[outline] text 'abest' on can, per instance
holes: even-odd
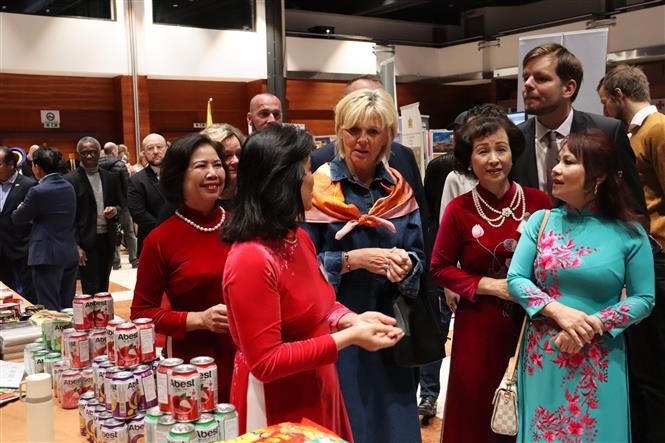
[[[190,363],[196,367],[201,379],[201,410],[205,412],[210,412],[214,410],[218,401],[218,381],[217,374],[218,368],[213,358],[208,356],[201,356],[191,359]]]
[[[155,327],[152,319],[148,318],[140,318],[133,321],[139,332],[141,355],[141,362],[147,362],[151,361],[156,358],[155,339]]]
[[[115,328],[119,325],[125,323],[124,320],[118,319],[114,319],[109,321],[106,327],[107,341],[107,355],[110,361],[111,361],[115,364],[116,360],[115,353],[114,339],[115,333]]]
[[[92,330],[89,335],[89,344],[91,356],[94,360],[95,357],[103,356],[107,357],[106,332],[105,328],[98,328]]]
[[[69,363],[72,368],[80,369],[88,367],[91,365],[89,342],[88,333],[83,331],[78,331],[69,335],[67,347],[69,355]]]
[[[72,303],[73,309],[73,325],[76,330],[86,331],[92,329],[94,326],[94,320],[93,316],[94,310],[94,301],[92,296],[88,294],[77,294],[74,298]]]
[[[143,414],[137,413],[134,417],[127,421],[128,431],[129,443],[142,443],[146,441],[145,436],[145,419]]]
[[[118,419],[127,419],[136,415],[138,409],[139,395],[137,381],[132,372],[126,371],[121,371],[114,375],[110,385],[111,389],[111,411],[114,417]]]
[[[136,366],[140,363],[140,356],[141,356],[139,335],[138,330],[134,324],[130,322],[125,322],[115,327],[114,338],[114,346],[117,366],[125,368]]]
[[[134,375],[137,380],[139,393],[140,394],[139,409],[144,411],[153,407],[158,406],[158,403],[154,373],[152,367],[148,365],[139,365],[133,371]]]
[[[114,318],[114,308],[112,294],[107,292],[94,293],[94,311],[93,313],[94,327],[103,328],[108,324],[108,322]]]
[[[169,393],[168,381],[171,373],[174,368],[184,363],[183,360],[179,358],[168,358],[161,361],[158,366],[156,375],[158,402],[161,411],[170,413],[172,410],[170,405],[168,391]]]
[[[33,365],[35,373],[44,373],[44,361],[46,357],[51,351],[46,349],[41,350],[37,351],[33,354]]]
[[[172,406],[172,413],[176,421],[181,422],[192,422],[198,420],[201,414],[201,385],[200,376],[197,369],[194,365],[186,364],[175,367],[170,375],[168,384],[169,388],[169,400]]]
[[[78,402],[80,394],[81,383],[82,378],[79,370],[71,369],[63,372],[60,377],[60,387],[59,389],[62,409],[74,409],[78,407]]]
[[[104,443],[127,443],[128,439],[128,435],[127,426],[123,421],[115,419],[111,419],[104,422],[101,427],[102,441]]]
[[[208,413],[205,413],[201,415],[201,417],[195,424],[196,434],[197,432],[198,443],[207,443],[216,442],[222,439],[222,438],[219,432],[219,426],[213,415]]]

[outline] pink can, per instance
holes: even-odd
[[[95,393],[94,384],[95,386],[94,379],[94,373],[93,368],[89,367],[81,370],[81,378],[82,376],[81,385],[81,393],[90,392]]]
[[[69,363],[72,368],[80,369],[88,367],[91,365],[91,360],[89,344],[89,337],[87,332],[82,331],[78,331],[71,334],[68,338],[68,342],[67,346],[69,354]]]
[[[136,366],[140,363],[141,353],[138,328],[131,322],[125,322],[115,328],[114,339],[114,346],[116,357],[116,364],[117,366],[126,368]]]
[[[73,409],[77,408],[80,394],[82,378],[80,372],[74,369],[63,371],[60,380],[60,395],[61,405],[63,409]]]
[[[91,330],[94,326],[94,300],[92,296],[87,294],[77,294],[73,300],[73,325],[76,330]]]
[[[102,292],[94,294],[94,312],[93,316],[94,322],[94,327],[102,328],[107,326],[110,320],[114,319],[114,309],[113,300],[110,292]]]
[[[175,420],[179,422],[192,422],[198,420],[201,415],[201,385],[200,376],[197,369],[194,365],[184,364],[173,369],[169,379],[169,390],[168,394],[172,409],[172,414]]]
[[[141,362],[148,362],[156,359],[155,338],[155,327],[151,318],[140,318],[133,321],[139,332],[141,352]]]
[[[119,319],[114,319],[109,321],[106,327],[107,341],[106,340],[107,346],[107,355],[110,361],[115,363],[116,359],[115,353],[114,342],[115,328],[119,325],[124,323],[124,321]]]
[[[93,359],[100,356],[107,356],[107,353],[106,338],[107,340],[106,331],[104,328],[98,328],[92,330],[89,335],[90,345],[90,352]]]
[[[161,411],[171,413],[172,411],[168,393],[169,389],[168,385],[170,376],[174,368],[184,363],[183,360],[179,358],[168,358],[161,361],[157,369],[156,379],[157,385],[157,391],[159,407]]]

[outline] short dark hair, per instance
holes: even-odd
[[[616,88],[620,89],[623,94],[631,100],[639,102],[651,102],[649,80],[640,67],[621,64],[611,69],[602,79],[598,89],[602,86],[610,96],[616,97]]]
[[[3,152],[4,154],[3,158],[2,163],[6,165],[10,163],[13,163],[15,169],[17,167],[19,160],[18,154],[9,148],[5,146],[0,146],[0,152]]]
[[[304,208],[301,195],[301,184],[306,173],[304,162],[313,148],[313,137],[308,133],[291,126],[269,126],[261,131],[252,134],[246,141],[238,167],[237,194],[233,212],[228,221],[223,233],[223,239],[228,242],[240,242],[259,237],[265,240],[276,240],[284,238],[290,231],[296,228],[298,222],[304,220]]]
[[[523,133],[511,121],[506,118],[486,117],[481,116],[473,119],[463,126],[456,135],[454,148],[455,162],[455,170],[460,173],[471,177],[475,177],[472,171],[469,171],[473,149],[473,145],[476,140],[492,135],[503,129],[507,134],[512,157],[513,166],[525,149],[525,139]]]
[[[193,153],[200,147],[204,145],[209,145],[213,147],[221,160],[223,159],[223,150],[220,144],[212,140],[208,136],[198,133],[193,133],[184,136],[176,140],[166,152],[160,168],[160,186],[165,198],[171,202],[180,205],[184,202],[183,189],[184,177],[190,162]],[[222,161],[225,173],[227,173],[226,165]]]
[[[585,189],[593,189],[597,180],[604,176],[605,178],[598,188],[597,198],[601,214],[608,218],[628,223],[636,221],[638,217],[631,209],[631,196],[626,185],[622,180],[617,148],[611,139],[601,129],[593,128],[580,133],[572,133],[567,137],[565,144],[570,152],[582,163],[585,173]]]
[[[552,56],[556,63],[555,71],[558,77],[564,82],[571,80],[576,81],[576,89],[571,98],[573,103],[577,96],[581,86],[583,78],[583,67],[581,61],[571,52],[563,46],[555,43],[547,43],[538,46],[529,51],[525,56],[522,62],[522,66],[525,67],[527,63],[534,59],[546,56]]]
[[[507,114],[505,110],[499,106],[493,103],[486,103],[474,106],[467,111],[463,122],[467,123],[470,119],[478,117],[492,117],[508,119]]]
[[[32,161],[34,165],[41,167],[45,174],[50,174],[56,172],[60,172],[60,165],[62,158],[61,152],[56,147],[41,147],[32,154]]]

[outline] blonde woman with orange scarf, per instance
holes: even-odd
[[[335,107],[336,155],[332,162],[321,165],[314,174],[313,208],[306,212],[306,229],[313,241],[329,280],[336,290],[337,300],[355,312],[376,311],[391,314],[391,302],[397,293],[416,298],[424,259],[422,230],[418,207],[410,187],[398,172],[386,165],[391,143],[396,134],[397,116],[392,98],[383,90],[361,89],[343,97]],[[355,441],[367,443],[416,443],[421,441],[416,402],[417,377],[413,369],[398,367],[392,359],[391,351],[370,352],[354,347],[340,351],[337,367]]]

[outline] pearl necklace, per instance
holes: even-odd
[[[501,227],[507,218],[511,217],[518,222],[523,219],[526,212],[525,207],[525,201],[523,189],[519,184],[516,184],[516,191],[509,205],[499,210],[496,209],[487,203],[480,195],[475,187],[472,190],[472,195],[475,207],[479,216],[489,223],[489,225],[496,228]],[[485,214],[482,208],[481,203],[485,206],[492,212],[499,215],[497,217],[491,218]],[[522,212],[521,216],[516,217],[515,212],[521,205]]]
[[[175,215],[188,224],[198,230],[202,232],[213,232],[219,230],[223,224],[225,220],[225,216],[226,216],[224,208],[220,208],[222,212],[220,221],[214,226],[209,228],[201,226],[196,223],[183,215],[177,210],[175,211]]]

